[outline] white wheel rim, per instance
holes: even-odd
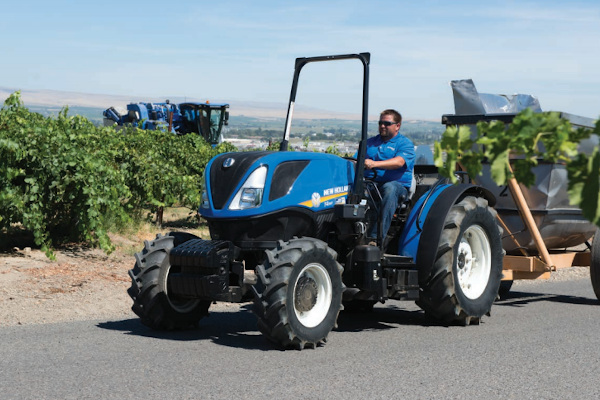
[[[173,298],[169,295],[168,290],[168,281],[171,267],[169,265],[166,273],[166,277],[164,280],[163,291],[172,309],[179,313],[184,314],[192,311],[196,308],[200,301],[201,300],[195,299],[183,299]]]
[[[489,240],[487,234],[481,226],[477,225],[472,225],[464,232],[458,247],[457,258],[457,275],[459,285],[464,295],[470,299],[476,299],[481,296],[488,284],[491,268],[491,249]]]
[[[293,285],[294,294],[293,299],[293,304],[294,312],[299,322],[303,325],[309,328],[317,327],[325,318],[329,310],[332,299],[332,283],[329,275],[327,271],[321,264],[315,263],[310,263],[303,268]],[[298,286],[299,282],[310,282],[311,287],[316,288],[316,300],[313,293],[306,293],[306,291],[298,292]],[[308,307],[299,307],[298,305],[303,299],[296,297],[305,294],[307,295],[312,294],[311,300],[315,303],[309,309],[305,309]]]

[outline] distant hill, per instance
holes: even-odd
[[[125,96],[119,95],[93,94],[50,90],[21,90],[21,97],[25,105],[31,110],[45,114],[42,110],[53,110],[58,111],[67,105],[73,115],[77,109],[77,114],[83,115],[93,120],[97,112],[98,119],[102,120],[102,111],[112,106],[118,109],[125,109],[127,104],[134,102],[164,102],[167,98],[173,103],[179,103],[187,101],[194,101],[203,102],[208,99],[172,96],[156,97]],[[258,118],[285,118],[287,111],[287,103],[270,103],[217,99],[209,99],[215,103],[230,103],[230,116],[244,116]],[[340,119],[359,120],[361,115],[322,110],[313,108],[299,107],[295,110],[295,117],[306,119]],[[7,97],[19,89],[13,88],[0,87],[0,102],[4,102]]]

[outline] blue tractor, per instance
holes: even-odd
[[[176,105],[167,100],[163,103],[146,103],[142,102],[127,104],[127,113],[121,114],[112,106],[103,112],[105,126],[116,125],[120,127],[129,125],[149,130],[155,130],[159,129],[181,135],[192,133],[199,134],[211,145],[216,145],[222,141],[221,133],[224,125],[228,125],[229,113],[229,104],[225,104],[193,102],[187,102]]]
[[[205,187],[199,212],[208,222],[211,240],[180,232],[159,235],[136,254],[136,264],[129,274],[133,283],[128,291],[133,300],[133,310],[145,325],[158,329],[180,329],[195,326],[215,301],[238,302],[253,300],[259,330],[279,347],[300,349],[322,345],[336,325],[340,310],[369,309],[375,304],[390,299],[415,301],[427,313],[444,324],[476,324],[489,312],[497,295],[502,275],[503,250],[500,230],[496,222],[493,196],[485,188],[467,183],[452,185],[438,177],[434,166],[416,166],[415,181],[410,200],[401,205],[386,237],[379,235],[376,246],[368,244],[369,212],[377,212],[378,193],[375,185],[365,177],[364,168],[366,150],[370,53],[296,59],[295,69],[284,136],[279,151],[234,152],[215,156],[206,166]],[[362,137],[356,159],[343,158],[332,154],[287,151],[300,70],[308,63],[358,59],[364,66],[362,121]]]

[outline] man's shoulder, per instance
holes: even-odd
[[[397,146],[414,146],[413,142],[408,138],[405,136],[401,134],[397,134],[392,140],[395,144]]]

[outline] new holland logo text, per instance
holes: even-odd
[[[307,207],[318,208],[323,204],[326,206],[330,206],[334,204],[331,200],[335,200],[335,203],[339,203],[345,202],[345,197],[348,193],[348,185],[344,185],[346,186],[341,186],[324,189],[322,196],[317,192],[313,193],[310,200],[303,201],[299,204]]]

